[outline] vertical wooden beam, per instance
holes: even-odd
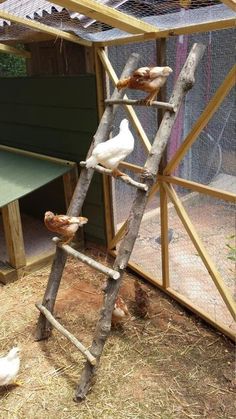
[[[160,186],[160,199],[161,231],[161,239],[162,261],[162,276],[163,286],[166,290],[169,286],[169,250],[168,229],[168,201],[167,194],[162,184]]]
[[[78,172],[76,164],[74,168],[74,169],[71,170],[63,175],[63,179],[64,193],[66,206],[67,210],[69,206],[77,183],[78,177]]]
[[[105,175],[102,175],[103,183],[104,209],[105,214],[106,234],[107,246],[109,247],[111,241],[114,236],[115,232],[114,225],[114,220],[112,204],[112,179]],[[105,100],[104,76],[104,72],[102,64],[99,58],[98,52],[98,48],[94,47],[94,53],[95,71],[96,77],[97,97],[98,115],[100,120],[102,116],[105,109],[104,98]]]
[[[22,227],[20,213],[19,204],[18,200],[10,203],[2,208],[2,213],[5,236],[10,265],[17,269],[25,266],[26,264],[25,250],[24,245]]]

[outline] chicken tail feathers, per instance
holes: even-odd
[[[96,157],[92,156],[90,157],[86,160],[86,167],[87,169],[92,168],[94,168],[97,164],[98,163]]]

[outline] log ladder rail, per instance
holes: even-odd
[[[165,104],[165,112],[147,159],[141,177],[144,183],[137,182],[125,175],[119,177],[124,181],[137,188],[136,194],[130,212],[127,223],[127,231],[120,245],[119,250],[112,269],[105,266],[82,254],[71,247],[60,242],[58,238],[53,239],[57,247],[42,305],[37,302],[36,306],[40,312],[36,333],[36,340],[47,339],[50,335],[53,326],[68,338],[81,352],[87,359],[75,395],[75,400],[80,401],[85,398],[91,386],[105,343],[110,331],[112,314],[121,283],[124,271],[127,266],[136,240],[138,235],[139,229],[148,199],[149,192],[155,183],[162,155],[165,149],[180,106],[187,92],[193,86],[195,70],[206,48],[201,44],[194,44],[185,63],[176,83],[169,104]],[[78,340],[59,324],[52,315],[62,275],[68,255],[71,255],[107,275],[108,279],[102,309],[97,324],[93,341],[89,350],[84,347]],[[86,158],[90,156],[95,146],[108,138],[111,131],[114,118],[118,108],[118,104],[123,103],[124,89],[119,91],[115,89],[104,112]],[[93,169],[85,169],[85,162],[81,162],[81,172],[67,214],[74,217],[79,215],[95,170],[101,173],[111,175],[111,171],[98,165]],[[126,79],[137,67],[139,58],[138,54],[133,53],[128,60],[120,77]]]

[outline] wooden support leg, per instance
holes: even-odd
[[[6,243],[9,259],[9,264],[17,269],[25,266],[26,264],[25,250],[24,245],[22,229],[20,213],[19,204],[18,200],[10,203],[2,208],[3,225],[4,227]]]
[[[43,300],[43,306],[47,308],[52,314],[62,275],[67,258],[67,256],[62,249],[57,248],[48,283]],[[82,169],[68,210],[68,214],[72,216],[78,216],[80,213],[90,184],[94,173],[93,169]],[[103,115],[87,156],[87,158],[90,156],[94,147],[105,139],[109,137],[115,115],[118,109],[118,105],[113,107],[107,107]],[[36,335],[36,339],[39,340],[48,338],[51,332],[51,325],[46,320],[44,316],[40,314],[37,326]],[[122,78],[129,76],[136,67],[139,59],[139,54],[132,54],[126,64],[122,73]],[[124,92],[118,92],[116,88],[112,96],[113,99],[119,99],[123,97]]]
[[[66,208],[68,208],[70,203],[73,196],[74,190],[76,186],[78,179],[78,173],[77,166],[74,166],[76,167],[63,175],[64,195],[65,196]]]
[[[67,256],[61,248],[57,247],[50,274],[48,282],[43,301],[43,306],[47,308],[52,314],[54,307],[62,276],[65,265],[67,258]],[[40,314],[36,331],[36,340],[40,340],[47,339],[51,334],[52,327],[51,324],[41,312]]]

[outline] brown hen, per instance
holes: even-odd
[[[136,305],[135,310],[138,315],[138,316],[143,318],[148,316],[148,315],[150,304],[149,298],[147,292],[143,289],[138,281],[135,281],[135,299]]]
[[[87,223],[88,221],[89,220],[85,217],[75,217],[64,215],[56,215],[52,212],[48,210],[45,214],[44,218],[44,222],[47,229],[58,234],[62,236],[62,240],[63,244],[67,244],[70,243],[79,227]]]
[[[134,72],[130,77],[123,79],[119,80],[117,84],[117,89],[119,90],[123,88],[128,88],[137,90],[141,90],[149,93],[149,95],[145,98],[138,102],[148,105],[150,105],[154,100],[160,89],[165,83],[168,77],[173,71],[171,68],[166,66],[167,67],[142,67],[134,71]]]
[[[112,314],[112,322],[111,320],[112,325],[116,325],[131,316],[130,315],[130,314],[127,306],[122,298],[118,296],[116,300]]]

